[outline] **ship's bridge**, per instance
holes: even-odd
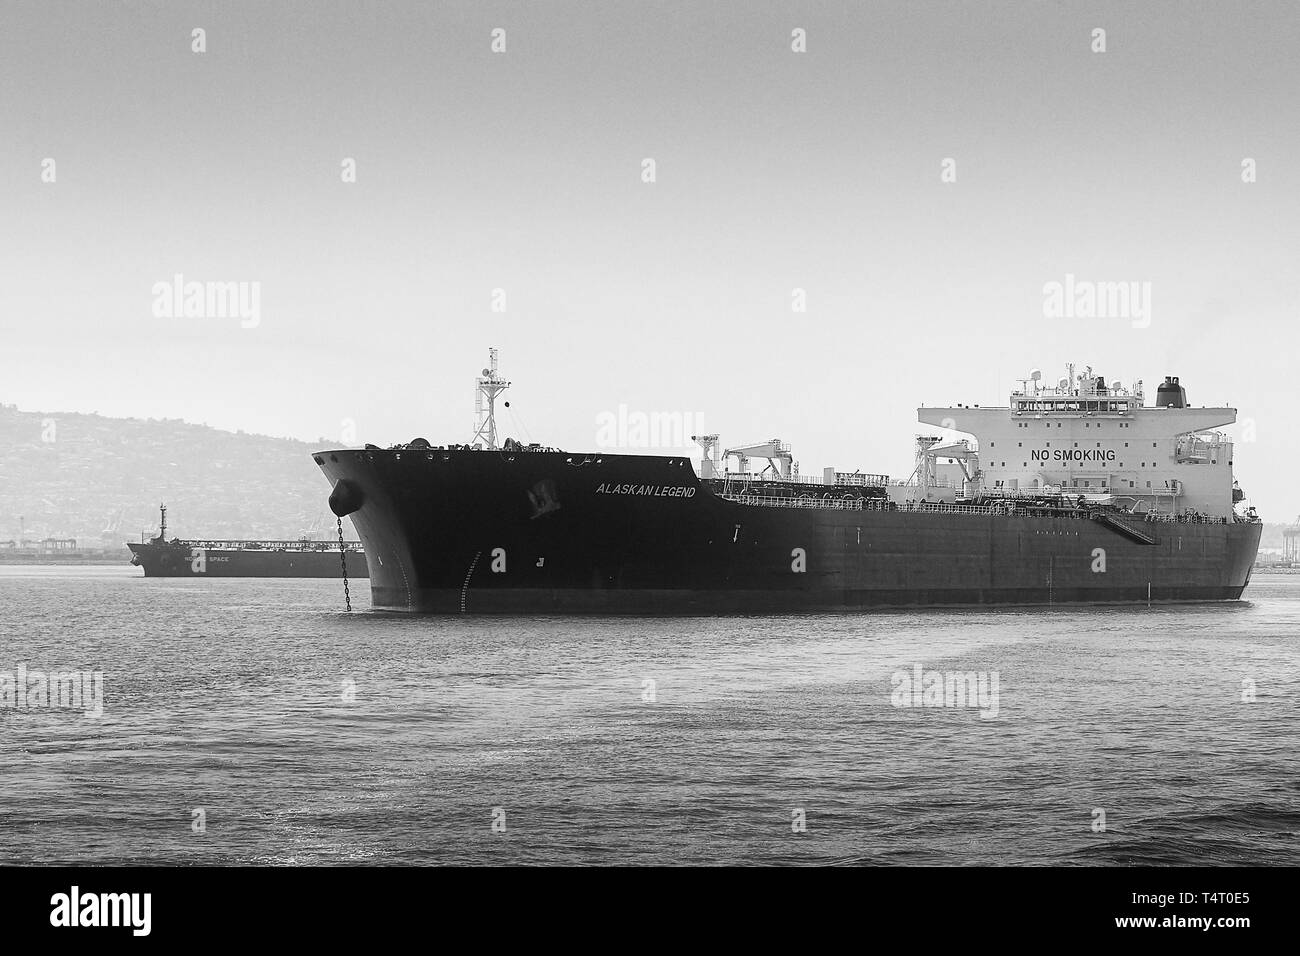
[[[1158,387],[1155,405],[1146,405],[1142,381],[1129,388],[1093,374],[1091,367],[1078,376],[1070,365],[1068,377],[1043,387],[1037,370],[1012,393],[1007,407],[956,406],[918,409],[918,421],[973,436],[978,443],[974,485],[985,493],[1020,494],[1045,492],[1106,497],[1133,509],[1229,516],[1233,511],[1232,442],[1227,436],[1209,430],[1234,423],[1237,409],[1226,407],[1188,407],[1185,390],[1176,377],[1169,377]]]
[[[1143,383],[1140,379],[1133,388],[1126,388],[1118,381],[1108,386],[1102,376],[1080,376],[1078,387],[1070,388],[1065,377],[1055,386],[1039,387],[1037,379],[1022,380],[1022,388],[1012,392],[1009,407],[1017,414],[1089,413],[1123,415],[1144,405]]]

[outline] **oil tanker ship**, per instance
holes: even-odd
[[[167,539],[167,505],[160,505],[160,533],[146,542],[126,543],[132,553],[131,564],[142,567],[146,577],[275,577],[342,578],[345,572],[348,577],[364,578],[368,574],[365,554],[360,541],[338,543],[301,538],[297,540],[241,540]]]
[[[716,435],[692,436],[704,452],[697,471],[688,457],[569,452],[496,438],[494,400],[511,384],[499,376],[495,353],[478,381],[480,416],[470,445],[433,446],[423,438],[392,447],[320,451],[313,456],[332,485],[329,503],[336,516],[350,516],[365,547],[375,609],[441,613],[730,613],[957,605],[1036,605],[1238,600],[1248,583],[1263,526],[1233,480],[1233,442],[1213,429],[1235,422],[1234,408],[1192,408],[1178,379],[1167,377],[1148,406],[1140,380],[1130,389],[1085,370],[1046,385],[1035,370],[1001,407],[919,407],[918,421],[950,434],[918,436],[915,469],[906,480],[827,468],[820,476],[800,476],[788,445],[779,440],[723,449]]]

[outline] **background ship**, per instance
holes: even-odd
[[[160,534],[146,542],[126,544],[132,553],[131,563],[143,568],[146,577],[274,577],[341,578],[343,574],[343,557],[339,542],[317,541],[304,538],[297,540],[166,540],[166,505],[160,505]],[[361,542],[353,541],[342,544],[348,578],[365,578],[368,572],[365,554]]]
[[[333,485],[329,504],[336,515],[351,517],[368,554],[374,608],[426,612],[720,613],[907,606],[1205,601],[1238,599],[1248,583],[1262,528],[1252,509],[1238,514],[1241,495],[1232,478],[1232,442],[1210,429],[1236,420],[1232,408],[1190,408],[1178,379],[1167,378],[1149,407],[1140,381],[1132,390],[1086,371],[1045,387],[1035,371],[1001,408],[953,407],[917,409],[920,421],[974,437],[946,444],[937,436],[918,437],[916,469],[906,481],[828,468],[818,477],[799,476],[789,446],[777,439],[720,451],[716,435],[695,436],[704,451],[698,474],[686,457],[572,453],[496,439],[494,400],[510,383],[498,377],[495,352],[478,383],[481,417],[474,445],[436,447],[422,439],[388,449],[334,450],[313,456]],[[752,459],[768,460],[761,472],[750,471]]]

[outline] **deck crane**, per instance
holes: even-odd
[[[768,464],[759,475],[764,475],[770,470],[775,472],[778,478],[789,479],[795,471],[790,446],[777,437],[766,442],[725,449],[723,453],[724,461],[734,456],[738,459],[739,474],[748,474],[749,458],[767,458]]]
[[[905,484],[911,484],[914,480],[922,497],[928,496],[929,491],[937,482],[937,464],[939,459],[952,459],[958,463],[968,484],[974,482],[979,475],[978,458],[978,451],[972,448],[968,440],[963,439],[951,444],[941,445],[939,436],[917,436],[916,465],[914,471]]]
[[[718,461],[716,453],[719,448],[719,434],[710,434],[708,435],[691,435],[692,440],[701,446],[702,452],[700,478],[714,478],[718,473]]]

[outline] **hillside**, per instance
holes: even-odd
[[[226,538],[297,537],[317,521],[325,534],[333,534],[334,521],[326,505],[329,486],[310,456],[311,451],[339,443],[323,439],[313,446],[301,441],[230,432],[174,420],[117,419],[91,414],[24,412],[11,405],[0,405],[0,541],[19,538],[20,523],[27,539],[78,538],[83,547],[118,545],[157,529],[159,501],[168,504],[169,536]]]

